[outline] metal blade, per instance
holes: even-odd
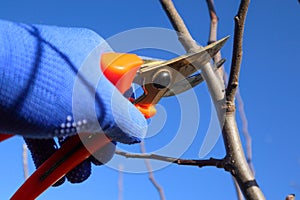
[[[143,77],[152,76],[154,72],[158,70],[167,66],[176,70],[181,73],[184,77],[186,77],[192,74],[198,70],[197,66],[192,65],[195,61],[200,62],[200,65],[203,65],[210,61],[215,54],[220,50],[227,40],[228,40],[229,36],[226,37],[202,48],[199,48],[198,52],[192,53],[188,53],[170,60],[162,62],[163,61],[152,62],[154,61],[147,62],[141,66],[137,73],[136,78],[135,80]]]
[[[135,78],[133,82],[139,84],[143,87],[144,93],[133,102],[133,104],[149,108],[149,105],[156,105],[163,96],[170,90],[168,89],[173,87],[173,85],[198,71],[202,65],[203,66],[210,61],[215,54],[220,50],[225,43],[229,37],[226,37],[209,45],[203,48],[199,48],[197,52],[192,53],[188,53],[184,55],[178,57],[164,62],[150,62],[143,64],[137,72]],[[163,80],[164,84],[156,84]],[[197,61],[197,66],[192,65]]]
[[[177,82],[164,94],[164,97],[167,97],[176,95],[186,91],[195,86],[203,82],[204,80],[201,73],[200,73],[193,75]],[[213,66],[214,71],[215,71],[221,67],[225,62],[226,61],[225,59],[221,59],[218,63],[217,62],[214,68]]]

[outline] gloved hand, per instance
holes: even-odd
[[[113,157],[116,147],[116,142],[113,141],[97,151],[87,159],[85,160],[72,170],[66,174],[67,175],[58,181],[52,186],[58,186],[64,183],[65,179],[72,183],[80,183],[86,180],[90,176],[91,172],[91,163],[97,166],[103,165],[107,162]],[[37,168],[53,154],[58,148],[58,146],[54,139],[40,139],[24,138],[25,141],[31,153],[34,163]],[[59,138],[58,142],[61,146],[68,138]]]
[[[145,118],[105,77],[101,77],[96,88],[92,89],[89,95],[95,95],[95,113],[83,112],[80,119],[75,120],[72,111],[72,102],[73,88],[78,72],[80,76],[80,67],[86,58],[95,47],[101,44],[101,48],[97,62],[100,62],[101,53],[111,50],[102,38],[91,30],[78,28],[64,28],[52,26],[34,25],[27,25],[0,20],[0,133],[18,134],[23,136],[31,152],[36,165],[38,166],[58,148],[52,137],[58,137],[61,143],[69,137],[75,134],[84,127],[86,131],[98,133],[103,132],[115,141],[130,144],[138,142],[144,137],[146,124]],[[90,172],[90,160],[86,160],[70,173],[83,175],[68,179],[72,182],[80,182],[86,179]],[[99,153],[107,156],[108,161],[111,157],[115,148],[110,147],[105,150],[109,153]],[[80,108],[85,108],[85,95],[80,100],[76,101]],[[90,74],[101,74],[100,66],[95,73],[91,72]],[[90,77],[84,77],[87,83]],[[119,103],[112,105],[112,100]],[[100,123],[100,127],[95,125]],[[99,161],[94,163],[101,164]]]

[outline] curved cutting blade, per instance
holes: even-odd
[[[194,75],[193,75],[177,82],[173,84],[173,86],[169,88],[169,89],[164,95],[164,97],[167,97],[176,95],[186,91],[193,87],[194,87],[203,82],[204,80],[201,73],[199,73]],[[225,59],[221,59],[218,63],[217,62],[214,68],[213,67],[214,71],[215,71],[221,67],[225,62],[226,61]]]
[[[144,60],[145,63],[141,66],[136,75],[135,80],[140,78],[141,77],[145,77],[150,76],[158,70],[162,68],[167,66],[179,72],[185,77],[186,77],[194,73],[198,70],[199,70],[198,66],[194,66],[193,63],[197,61],[198,65],[200,62],[200,65],[204,65],[212,59],[219,51],[223,46],[228,39],[230,37],[228,36],[221,39],[202,48],[198,48],[200,49],[195,52],[191,53],[188,53],[170,60],[166,61],[146,61]]]

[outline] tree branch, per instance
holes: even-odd
[[[165,200],[166,199],[164,193],[163,189],[156,180],[154,176],[152,168],[150,163],[148,159],[145,159],[145,163],[148,171],[149,179],[158,192],[161,200]],[[140,148],[142,153],[146,153],[145,146],[144,142],[141,142],[140,144]]]
[[[166,162],[175,163],[173,164],[181,165],[196,166],[201,167],[210,166],[214,166],[218,168],[225,168],[224,164],[224,159],[217,159],[211,158],[207,160],[203,160],[187,159],[182,159],[164,156],[159,155],[155,154],[144,154],[146,153],[140,154],[134,154],[116,150],[115,154],[128,158],[147,159],[158,160]]]
[[[253,174],[250,169],[245,157],[241,143],[236,123],[235,114],[234,112],[232,113],[227,112],[224,126],[222,131],[223,135],[223,139],[224,141],[227,154],[226,161],[227,163],[231,163],[232,169],[230,169],[231,173],[237,181],[246,199],[265,199],[265,198],[256,181]]]
[[[249,162],[245,161],[245,156],[242,148],[240,139],[239,134],[237,128],[235,116],[235,109],[234,98],[236,94],[237,89],[241,63],[242,59],[242,45],[245,21],[250,0],[241,0],[239,10],[235,20],[234,43],[233,52],[230,75],[228,85],[226,91],[227,108],[226,115],[225,123],[223,129],[223,137],[226,149],[228,162],[234,162],[235,169],[232,170],[232,173],[235,177],[246,199],[265,199],[263,194],[255,180],[253,172],[252,161],[248,166]],[[251,149],[247,148],[248,156],[249,156],[248,161],[252,158]],[[251,145],[251,138],[246,136],[247,143]]]
[[[238,88],[236,94],[236,99],[238,107],[239,114],[242,122],[242,132],[246,141],[246,156],[248,164],[254,176],[255,172],[252,160],[252,139],[248,130],[248,121],[245,112],[244,107],[244,103],[239,90]]]
[[[23,152],[22,153],[23,169],[24,177],[25,181],[29,176],[28,169],[28,156],[27,149],[28,151],[27,146],[26,144],[23,144],[22,149]]]
[[[224,169],[230,171],[231,173],[236,179],[246,199],[252,200],[265,199],[264,195],[258,186],[245,158],[238,131],[235,116],[235,109],[230,109],[234,107],[234,102],[229,95],[232,95],[234,100],[234,98],[237,85],[240,66],[239,68],[238,62],[234,61],[233,70],[231,70],[231,78],[229,82],[230,84],[229,88],[227,92],[228,96],[226,99],[230,101],[230,105],[228,106],[224,105],[224,100],[225,96],[223,87],[224,85],[216,76],[211,67],[210,62],[203,66],[197,65],[201,68],[203,77],[207,84],[219,118],[219,123],[222,129],[222,133],[226,150],[225,164],[223,165]],[[241,61],[242,54],[236,50],[241,49],[241,42],[239,42],[238,38],[242,39],[243,33],[244,21],[247,11],[249,1],[242,0],[238,14],[235,19],[237,23],[235,31],[235,44],[240,44],[235,46],[235,55],[232,59],[237,59]],[[179,31],[178,27],[186,27],[176,10],[173,3],[169,0],[160,0],[163,7],[170,19],[175,29]],[[190,52],[197,48],[194,40],[187,37],[186,38],[190,40],[183,44],[187,51]],[[191,35],[186,33],[188,28],[182,28],[182,33],[177,35]],[[226,115],[224,116],[224,109],[226,107]],[[236,87],[234,88],[234,83]]]
[[[172,1],[170,0],[160,0],[162,6],[168,16],[173,27],[177,32],[178,38],[181,43],[186,50],[189,51],[190,51],[194,49],[198,49],[198,46],[190,34],[182,19],[176,10],[174,5]]]
[[[186,51],[189,52],[194,52],[195,50],[200,48],[195,41],[191,36],[182,19],[178,13],[171,0],[160,0],[162,6],[169,17],[169,19],[171,22],[174,28],[177,32],[178,37]],[[217,106],[215,106],[218,111],[218,114],[222,113],[223,108],[222,107],[221,103],[224,98],[225,94],[224,93],[224,85],[216,76],[209,62],[206,65],[202,66],[199,63],[195,62],[194,64],[197,66],[201,67],[203,77],[207,83],[208,87],[211,92],[211,95],[213,100],[215,104],[220,104]],[[219,120],[223,122],[223,116],[219,116]],[[181,40],[182,35],[184,35],[184,41]],[[224,123],[219,123],[222,124]]]
[[[210,28],[208,44],[212,43],[216,41],[217,41],[217,36],[218,20],[218,16],[217,16],[213,0],[206,0],[207,5],[208,7],[210,18]],[[224,77],[225,73],[224,70],[224,66],[222,65],[217,72],[220,80],[225,84]],[[219,51],[213,58],[214,63],[218,63],[221,59],[221,51]]]
[[[210,17],[210,30],[208,44],[212,43],[216,41],[217,41],[217,36],[218,30],[217,32],[218,22],[218,18],[214,4],[214,1],[212,0],[206,0]],[[232,178],[237,195],[237,199],[239,200],[243,200],[244,199],[240,188],[237,182],[233,176],[232,177]],[[220,70],[217,71],[219,78],[223,80],[224,84],[224,86],[227,82],[227,76],[225,71],[224,70],[224,66],[221,66]],[[216,63],[220,61],[222,56],[221,55],[221,51],[219,51],[213,58],[214,63]]]
[[[209,10],[210,20],[210,31],[208,44],[215,42],[217,38],[217,34],[218,18],[215,10],[214,1],[212,0],[206,0],[207,5]]]
[[[234,39],[233,50],[231,67],[228,85],[226,91],[226,98],[229,103],[232,104],[234,103],[234,98],[236,93],[236,89],[237,89],[240,70],[240,68],[242,60],[243,49],[242,48],[243,43],[244,27],[246,17],[250,0],[241,0],[238,13],[235,17],[235,22]]]

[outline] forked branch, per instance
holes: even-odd
[[[236,123],[235,114],[234,95],[235,97],[236,88],[238,84],[238,79],[242,54],[242,43],[244,27],[244,23],[246,16],[249,3],[249,0],[242,0],[239,9],[238,14],[235,18],[236,23],[234,41],[234,48],[231,73],[229,83],[230,85],[227,90],[227,96],[224,95],[223,87],[220,83],[220,81],[211,69],[211,65],[209,63],[203,66],[200,66],[202,71],[203,76],[207,84],[216,109],[218,114],[220,126],[221,126],[223,138],[226,149],[225,167],[231,167],[227,168],[236,179],[242,191],[245,198],[251,200],[264,200],[265,198],[262,192],[258,186],[254,177],[249,167],[245,157]],[[181,35],[187,36],[183,44],[186,50],[190,52],[197,48],[195,41],[191,38],[184,23],[171,0],[160,0],[163,7],[175,29],[184,32],[178,33],[179,41]],[[229,102],[224,105],[224,97]],[[226,115],[223,117],[224,108],[226,108]]]
[[[211,42],[217,41],[218,25],[218,18],[213,0],[206,0],[210,17],[210,28],[209,39],[208,44],[213,43]],[[243,195],[237,182],[235,178],[232,175],[232,178],[237,195],[237,199],[240,200],[244,200]],[[218,76],[219,76],[221,80],[222,78],[225,85],[227,82],[227,75],[224,69],[224,67],[223,65],[219,71],[218,69]],[[222,56],[221,55],[221,51],[219,51],[213,58],[214,63],[216,63],[220,61]],[[249,150],[252,152],[251,149],[249,149],[247,147],[247,155],[250,154],[248,151]],[[249,144],[248,140],[247,139],[247,144]],[[245,114],[243,113],[244,115],[242,116],[245,116]],[[243,122],[243,126],[244,128],[244,124]],[[242,113],[239,114],[242,115]],[[251,140],[250,143],[251,145]],[[248,162],[248,157],[247,160]]]

